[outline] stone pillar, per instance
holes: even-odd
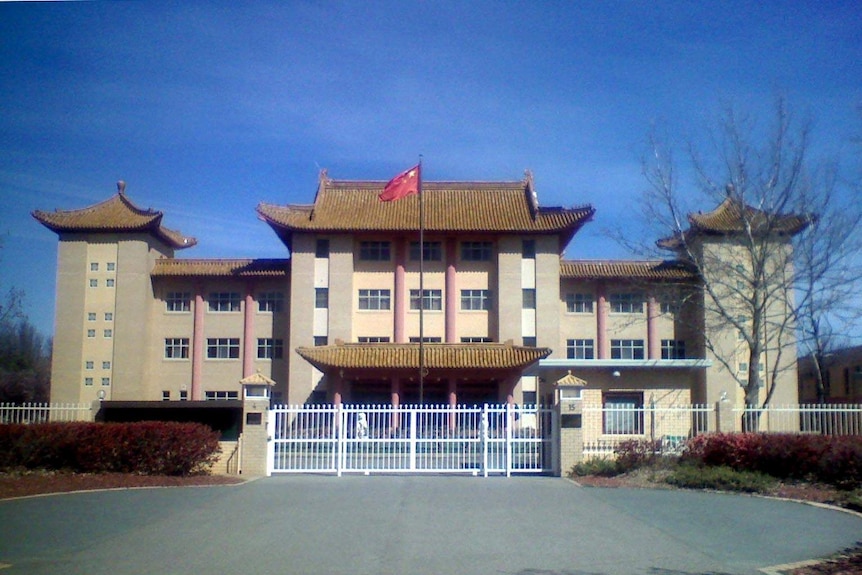
[[[733,413],[733,406],[728,400],[720,401],[715,402],[715,432],[731,433],[736,431],[736,422]]]
[[[568,476],[574,465],[583,460],[582,400],[560,400],[557,405],[558,410],[556,420],[557,427],[555,433],[559,447],[559,466],[555,466],[555,473],[563,477]]]
[[[245,398],[243,402],[243,429],[241,439],[241,452],[240,471],[243,475],[256,476],[263,476],[268,475],[269,471],[268,459],[270,434],[274,432],[274,421],[269,423],[269,398]]]

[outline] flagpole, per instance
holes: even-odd
[[[423,204],[422,181],[422,156],[420,153],[419,160],[418,182],[419,210],[419,293],[420,308],[419,321],[419,403],[421,406],[424,402],[424,379],[425,373],[424,350],[424,309],[425,305],[424,294],[424,221]]]

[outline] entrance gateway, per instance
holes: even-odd
[[[521,406],[508,403],[497,405],[466,406],[438,405],[317,405],[281,406],[271,409],[267,421],[267,475],[283,473],[361,473],[366,475],[376,473],[455,473],[488,476],[521,473],[552,473],[555,420],[555,409],[541,406]]]

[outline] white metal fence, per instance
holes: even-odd
[[[743,407],[737,407],[733,409],[735,420],[742,422],[742,428],[764,432],[795,432],[819,434],[835,436],[846,435],[862,435],[862,405],[854,404],[804,404],[800,405],[770,405],[762,409],[747,410]]]
[[[465,473],[476,475],[549,472],[551,468],[552,433],[554,412],[550,408],[504,405],[465,406],[433,405],[412,406],[350,405],[278,406],[270,411],[269,428],[268,473],[318,472],[323,473]]]
[[[89,421],[93,420],[92,404],[88,403],[79,404],[69,403],[28,403],[19,405],[10,403],[0,403],[0,424],[22,423],[23,424],[74,421]]]

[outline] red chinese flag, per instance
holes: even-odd
[[[420,166],[417,165],[396,176],[387,183],[379,197],[380,201],[394,201],[419,192]]]

